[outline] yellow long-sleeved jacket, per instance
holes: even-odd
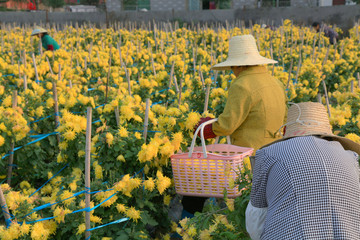
[[[269,74],[266,66],[251,66],[240,73],[238,77],[233,81],[229,89],[227,101],[223,113],[219,115],[218,120],[212,125],[214,133],[219,136],[225,136],[230,135],[232,144],[244,147],[250,147],[256,150],[262,146],[278,139],[279,137],[274,135],[284,123],[286,112],[286,99],[283,84]]]

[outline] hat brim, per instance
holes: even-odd
[[[360,144],[356,143],[353,141],[347,138],[334,135],[330,134],[310,134],[308,135],[303,135],[297,136],[285,137],[263,146],[260,148],[264,148],[269,146],[295,137],[312,136],[316,136],[322,139],[324,139],[330,141],[337,141],[342,145],[345,150],[350,150],[360,155]]]
[[[231,70],[231,67],[234,66],[249,66],[260,65],[271,64],[275,64],[278,62],[275,60],[266,58],[259,55],[254,57],[253,55],[249,56],[244,56],[238,59],[228,59],[225,61],[221,63],[215,64],[217,65],[212,66],[211,70]]]
[[[37,35],[43,33],[47,33],[47,31],[45,30],[34,30],[31,35],[32,36]]]

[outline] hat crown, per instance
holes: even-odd
[[[252,35],[243,35],[239,36],[235,36],[229,40],[229,46],[228,57],[226,61],[217,64],[212,67],[213,70],[230,70],[232,66],[250,66],[267,64],[271,64],[277,63],[277,61],[270,59],[261,56],[258,50],[255,39]]]
[[[241,36],[236,36],[230,39],[229,44],[229,53],[228,55],[229,59],[234,58],[238,58],[239,56],[246,55],[254,55],[258,56],[261,54],[259,54],[255,39],[252,35],[243,35]]]
[[[321,103],[307,102],[299,103],[293,105],[289,108],[288,113],[286,127],[285,138],[290,137],[296,136],[317,135],[322,135],[324,134],[329,135],[333,135],[327,112],[325,108]]]

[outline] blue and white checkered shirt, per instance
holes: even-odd
[[[360,189],[358,155],[351,151],[344,150],[340,143],[335,141],[329,141],[312,136],[297,137],[273,144],[256,152],[251,199],[252,206],[259,209],[267,208],[264,229],[261,235],[260,239],[360,239]]]

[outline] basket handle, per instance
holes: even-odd
[[[200,135],[201,141],[204,157],[205,158],[207,158],[207,154],[205,142],[204,135],[204,128],[205,126],[213,123],[217,121],[217,118],[213,119],[212,119],[201,124],[196,130],[193,137],[189,152],[189,158],[191,158],[194,148],[196,139],[198,135],[198,134],[200,130]]]

